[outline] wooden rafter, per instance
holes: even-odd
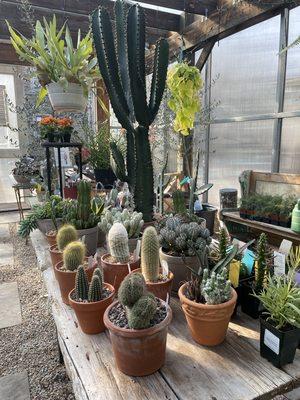
[[[216,41],[215,40],[211,40],[213,41],[208,42],[203,48],[198,60],[197,61],[195,65],[200,71],[201,72],[212,50]]]
[[[178,10],[188,13],[203,15],[207,15],[217,8],[218,4],[218,0],[170,0],[141,0],[140,3],[145,3],[150,4],[156,6],[166,7],[171,9]]]

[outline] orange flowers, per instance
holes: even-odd
[[[48,125],[52,125],[52,126],[57,124],[57,119],[54,117],[50,115],[48,116],[43,117],[39,123],[39,124],[44,126]]]
[[[68,127],[72,126],[72,125],[73,122],[71,118],[67,117],[63,118],[57,119],[57,125],[60,127]]]
[[[56,118],[50,115],[42,118],[39,124],[43,126],[57,126],[58,128],[62,128],[71,127],[73,123],[72,119],[68,117],[60,118]]]

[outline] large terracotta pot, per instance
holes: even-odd
[[[51,104],[53,108],[56,112],[84,112],[86,108],[87,103],[87,99],[84,95],[82,86],[78,84],[74,83],[68,83],[68,86],[65,88],[57,83],[53,82],[47,85],[48,95]]]
[[[72,299],[72,295],[74,291],[74,288],[69,294],[69,303],[75,312],[79,324],[83,332],[87,334],[97,334],[102,332],[106,329],[103,320],[103,316],[106,309],[114,300],[115,292],[114,288],[111,284],[104,283],[104,287],[105,287],[111,291],[111,294],[106,298],[100,301],[96,302],[78,302]]]
[[[97,250],[98,234],[98,226],[95,226],[95,227],[87,229],[77,230],[78,236],[80,240],[84,235],[85,237],[85,238],[84,242],[86,246],[87,250],[87,255],[90,256],[90,255],[94,256]]]
[[[45,236],[50,247],[54,245],[56,245],[56,231],[52,230],[48,231],[45,235]],[[50,234],[50,232],[54,233],[55,231],[55,234]]]
[[[75,285],[76,270],[74,271],[64,271],[60,269],[63,265],[63,261],[62,261],[55,265],[55,275],[59,285],[61,294],[62,300],[64,303],[69,305],[69,293],[74,289]],[[93,278],[92,277],[94,271],[98,264],[94,263],[92,267],[86,269],[87,276],[89,281]]]
[[[123,280],[129,273],[128,264],[116,263],[111,263],[106,259],[111,255],[107,253],[101,256],[101,264],[103,271],[104,281],[114,286],[117,294],[120,285]],[[140,258],[134,262],[130,262],[130,271],[134,270],[140,267]]]
[[[165,319],[158,324],[148,329],[137,330],[120,328],[112,323],[108,317],[110,310],[119,302],[115,302],[106,309],[104,316],[104,323],[110,333],[111,342],[117,366],[124,374],[132,376],[144,376],[152,374],[162,367],[165,361],[166,342],[168,326],[172,318],[172,311],[168,304],[163,302],[167,308],[167,315]]]
[[[160,258],[160,262],[165,261],[168,263],[169,271],[171,271],[174,275],[173,283],[172,288],[172,292],[177,294],[179,289],[182,284],[190,279],[191,273],[186,266],[187,265],[194,269],[199,269],[199,262],[197,256],[187,257],[183,258],[169,255],[164,252],[161,247],[159,253]]]
[[[234,310],[237,299],[236,291],[232,288],[232,298],[228,301],[224,303],[216,305],[212,305],[197,303],[188,299],[185,295],[187,284],[187,283],[181,286],[178,292],[182,307],[184,313],[192,336],[195,341],[200,344],[210,346],[214,346],[223,342],[225,338],[231,316]]]
[[[159,298],[164,301],[166,301],[168,296],[169,300],[170,299],[172,284],[174,276],[172,272],[169,272],[169,276],[167,280],[158,282],[152,282],[146,281],[147,290],[155,295],[155,297]],[[131,274],[136,273],[140,273],[143,271],[139,268],[131,272]]]

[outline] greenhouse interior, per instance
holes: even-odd
[[[300,126],[300,0],[88,0],[1,0],[0,6],[0,400],[300,400],[300,141],[297,137]]]

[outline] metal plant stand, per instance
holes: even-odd
[[[77,142],[71,143],[49,142],[45,142],[41,144],[46,150],[47,173],[48,190],[50,195],[52,194],[51,182],[51,165],[50,148],[57,148],[58,152],[58,169],[59,173],[60,191],[61,196],[63,199],[63,180],[62,176],[61,155],[61,148],[74,148],[72,147],[78,148],[79,152],[79,169],[80,179],[82,179],[82,143]]]

